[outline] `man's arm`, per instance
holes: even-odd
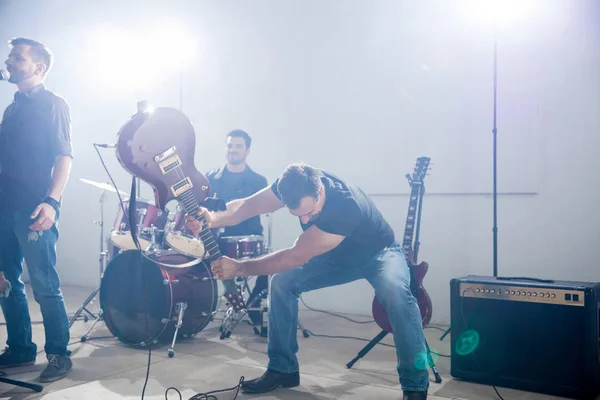
[[[226,204],[228,210],[221,212],[216,212],[210,213],[208,220],[212,228],[228,226],[234,226],[247,219],[261,214],[273,212],[285,206],[277,197],[274,193],[271,187],[266,187],[249,197],[242,199],[233,200]]]
[[[48,196],[58,202],[62,196],[70,175],[72,155],[71,136],[71,126],[70,109],[66,102],[61,98],[57,98],[53,104],[52,117],[52,133],[54,135],[54,146],[50,149],[56,156],[52,172],[52,181]],[[56,204],[52,205],[52,201],[46,199],[46,201],[39,204],[30,216],[35,222],[28,227],[32,230],[41,231],[49,229],[55,223],[56,212],[55,210]]]
[[[52,174],[52,180],[51,187],[49,193],[49,197],[51,197],[58,201],[62,198],[63,193],[69,179],[71,169],[72,161],[71,157],[67,156],[58,156],[55,162],[54,167]]]
[[[345,236],[328,233],[321,230],[314,224],[300,235],[291,248],[282,249],[265,256],[253,259],[241,261],[238,275],[246,276],[247,275],[269,275],[287,270],[304,264],[314,257],[325,253],[337,247],[345,238]]]

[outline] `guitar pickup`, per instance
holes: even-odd
[[[177,149],[176,150],[176,146],[172,146],[172,147],[159,154],[154,157],[154,161],[158,163],[159,163],[175,153]]]
[[[174,155],[170,157],[159,163],[159,167],[163,175],[180,166],[182,163],[178,155]]]
[[[190,179],[188,178],[184,178],[184,179],[171,186],[171,190],[175,197],[179,197],[180,195],[193,187],[193,186]]]

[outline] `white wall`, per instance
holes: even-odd
[[[363,182],[376,181],[376,188],[389,187],[388,194],[377,189],[374,199],[399,236],[403,233],[408,201],[405,176],[418,156],[432,156],[435,166],[426,183],[419,259],[431,264],[424,285],[433,300],[433,322],[449,322],[449,279],[467,274],[492,275],[491,121],[491,43],[485,45],[490,26],[478,25],[457,7],[442,9],[442,2],[374,2],[315,2],[289,3],[261,1],[250,5],[233,2],[205,3],[202,7],[183,2],[170,2],[168,12],[179,17],[201,34],[202,50],[193,63],[185,66],[184,110],[194,124],[198,138],[196,164],[201,171],[223,164],[223,136],[229,129],[244,128],[255,138],[250,164],[271,180],[291,161],[313,161],[339,175]],[[544,11],[532,10],[532,18],[501,29],[499,43],[498,161],[499,165],[499,274],[574,280],[599,280],[593,255],[600,231],[600,219],[596,206],[600,167],[597,155],[600,127],[600,59],[598,5],[592,2],[555,2],[545,2]],[[38,26],[21,25],[21,20],[8,18],[33,3],[12,4],[1,12],[0,37],[31,35],[51,44],[58,59],[47,84],[69,99],[73,114],[73,137],[77,156],[65,200],[59,248],[59,268],[63,283],[91,286],[97,283],[98,228],[92,222],[98,218],[98,191],[77,179],[108,180],[91,142],[113,142],[117,132],[135,110],[136,96],[113,84],[134,60],[111,53],[107,61],[118,67],[106,76],[92,67],[106,61],[95,56],[87,39],[97,20],[111,20],[122,26],[133,26],[134,5],[88,8],[66,0],[60,15]],[[369,315],[373,291],[365,281],[305,294],[306,301],[313,307]],[[345,43],[351,51],[352,40],[378,37],[370,49],[387,49],[373,56],[383,68],[352,74],[346,85],[370,89],[368,93],[337,93],[344,83],[337,78],[335,89],[326,85],[348,57],[336,44]],[[430,73],[452,64],[453,77],[465,83],[470,75],[460,75],[461,65],[482,84],[463,89],[454,82],[438,80],[423,93],[423,86],[405,81],[411,72],[392,68],[410,49],[411,58],[403,61],[406,68],[427,64]],[[178,107],[178,53],[167,47],[156,52],[173,66],[146,93],[152,104]],[[430,121],[412,128],[401,124],[407,119],[371,113],[377,95],[402,106],[402,99],[413,96],[419,104],[411,121]],[[274,244],[277,249],[291,244],[300,232],[297,220],[282,210],[273,219]],[[118,164],[111,149],[101,152],[120,189],[129,192],[130,179]],[[457,46],[449,26],[460,26],[460,17],[465,19],[459,36],[473,35],[472,49],[462,47],[460,55],[443,47],[445,42]],[[366,137],[386,154],[367,148],[357,150],[348,137],[348,126],[362,126],[352,138],[364,142]],[[116,196],[108,195],[105,228],[111,227],[117,207]],[[534,141],[515,134],[515,120],[522,115],[530,128],[522,133],[535,135]],[[405,37],[408,32],[420,32],[409,47],[394,47],[392,37]],[[135,19],[137,26],[161,13],[146,3],[145,11]],[[477,180],[477,188],[447,183],[460,175]],[[14,88],[0,87],[0,107],[9,103]],[[435,122],[445,104],[453,110],[453,119],[446,114],[441,125]],[[419,40],[438,39],[438,51],[423,41],[424,52],[419,54]],[[351,33],[354,22],[361,29],[348,38],[335,32]],[[525,69],[532,82],[514,75]],[[388,160],[388,168],[368,168]],[[375,88],[367,86],[370,78],[379,80]],[[468,60],[476,60],[481,69],[473,69]],[[523,181],[529,190],[513,190]],[[316,109],[312,101],[328,100]],[[332,133],[347,135],[335,140]],[[39,8],[36,13],[43,14],[51,11]],[[446,127],[447,137],[438,135]],[[444,30],[440,23],[450,19]]]

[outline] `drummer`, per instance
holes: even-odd
[[[242,130],[233,130],[226,135],[226,152],[227,164],[220,168],[209,171],[206,175],[210,183],[211,189],[210,197],[214,197],[227,202],[236,199],[245,198],[268,186],[267,179],[251,169],[246,160],[250,152],[252,139],[248,133]],[[263,227],[260,220],[260,216],[255,216],[237,225],[224,228],[220,230],[220,237],[256,235],[263,235]],[[267,276],[257,276],[256,284],[247,302],[250,303],[255,296],[267,287]],[[233,282],[222,281],[227,286]]]

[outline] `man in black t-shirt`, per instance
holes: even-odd
[[[219,169],[209,171],[206,175],[211,187],[209,196],[218,198],[225,202],[248,197],[268,186],[266,178],[252,170],[245,161],[250,151],[252,140],[248,133],[242,130],[233,130],[227,134],[227,164]],[[234,226],[221,227],[218,237],[224,237],[258,235],[264,235],[259,215],[247,219]],[[267,287],[267,275],[257,276],[256,282],[246,303],[252,303],[257,296]],[[235,292],[234,280],[224,280],[224,285],[229,292]],[[250,316],[255,324],[259,323],[259,313],[251,311]],[[226,254],[226,248],[220,240],[221,253]]]
[[[68,319],[56,267],[56,245],[59,235],[57,227],[62,196],[69,178],[72,158],[70,109],[64,99],[44,86],[43,82],[52,65],[52,54],[42,43],[24,38],[16,38],[10,41],[11,50],[6,63],[10,77],[9,81],[18,87],[14,100],[5,110],[0,127],[0,274],[4,275],[9,285],[0,297],[0,302],[6,322],[8,346],[0,356],[0,369],[34,364],[36,360],[37,346],[32,340],[32,329],[25,287],[21,279],[24,258],[28,269],[33,295],[41,310],[45,333],[45,350],[48,364],[40,376],[42,383],[60,379],[67,375],[72,366],[67,345],[70,337]]]
[[[393,329],[398,361],[397,370],[405,399],[426,399],[429,382],[426,359],[427,353],[421,317],[417,302],[410,290],[410,274],[402,248],[395,240],[393,231],[370,198],[359,188],[346,182],[331,174],[303,164],[289,165],[284,172],[272,185],[249,197],[231,202],[226,212],[211,212],[201,209],[211,227],[234,225],[250,217],[287,207],[291,214],[299,217],[303,232],[292,246],[255,259],[239,261],[224,257],[211,263],[213,272],[218,279],[228,279],[240,275],[272,274],[268,338],[268,369],[261,377],[242,383],[242,391],[250,393],[264,393],[279,387],[294,387],[299,385],[299,367],[296,355],[297,349],[298,296],[303,292],[350,282],[364,278],[374,287],[376,295],[386,311]],[[188,217],[188,226],[196,233],[200,231],[200,225],[194,218]]]

